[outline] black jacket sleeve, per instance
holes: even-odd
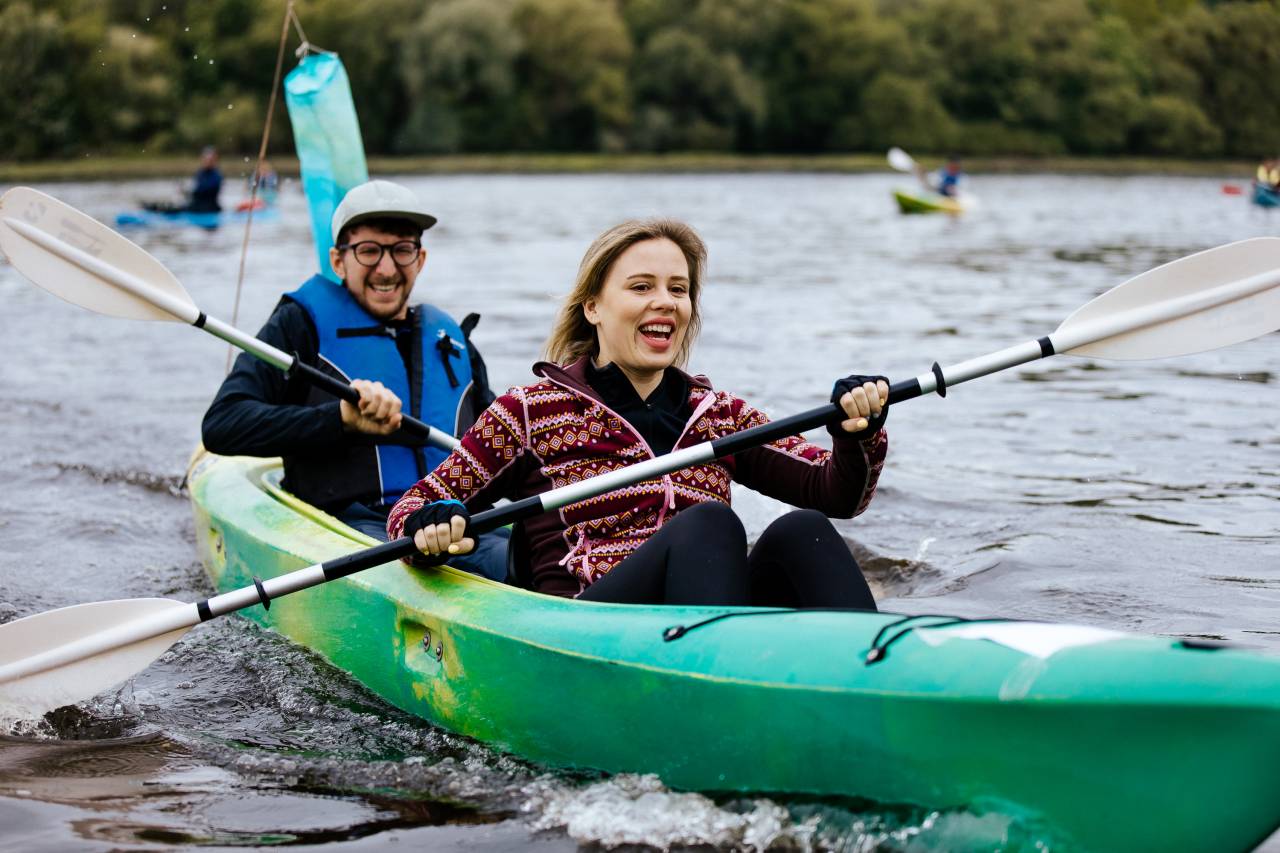
[[[202,436],[205,449],[223,455],[275,456],[321,451],[347,441],[348,434],[343,431],[338,400],[319,406],[302,405],[307,391],[302,379],[291,379],[282,371],[246,353],[241,353],[202,420]],[[305,363],[314,364],[318,356],[318,338],[306,310],[291,300],[283,298],[257,336],[261,340],[298,357]]]
[[[469,313],[459,325],[466,340],[472,377],[472,385],[465,403],[467,410],[459,422],[459,434],[466,431],[490,405],[497,398],[489,384],[487,368],[479,351],[471,338],[471,333],[481,319],[479,313]]]

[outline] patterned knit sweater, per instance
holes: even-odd
[[[523,522],[530,552],[532,585],[539,592],[575,597],[632,553],[667,521],[686,508],[707,501],[731,502],[731,480],[797,507],[817,509],[832,517],[849,518],[863,511],[871,500],[887,451],[888,437],[883,429],[863,441],[844,434],[834,439],[834,453],[794,436],[572,504]],[[631,425],[603,404],[585,379],[585,358],[567,366],[539,363],[533,369],[544,381],[512,390],[496,399],[462,438],[460,444],[434,471],[411,488],[394,506],[388,518],[388,535],[399,538],[407,517],[426,503],[451,498],[471,504],[526,497],[654,457],[651,448]],[[688,377],[691,415],[675,448],[705,442],[768,422],[766,415],[731,394],[715,391],[704,377]]]

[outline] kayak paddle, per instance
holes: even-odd
[[[889,149],[887,153],[887,158],[890,165],[894,170],[915,174],[919,174],[922,170],[918,163],[908,154],[902,149],[895,146]]]
[[[1158,358],[1209,350],[1251,339],[1280,328],[1280,238],[1255,238],[1204,251],[1150,270],[1104,293],[1074,312],[1050,335],[943,368],[935,363],[928,373],[890,385],[890,404],[935,392],[943,397],[950,386],[1058,353],[1122,359]],[[406,537],[193,603],[161,599],[135,599],[82,604],[30,616],[0,626],[0,706],[31,715],[91,696],[138,673],[195,624],[245,608],[414,554],[413,540]],[[477,534],[684,467],[706,462],[846,417],[838,404],[830,404],[516,501],[473,516],[472,531]]]
[[[48,195],[27,187],[14,187],[0,196],[0,247],[15,268],[36,285],[71,303],[105,315],[133,319],[183,322],[195,326],[235,346],[292,376],[300,376],[320,389],[356,405],[361,397],[354,388],[285,352],[202,312],[173,274],[145,250],[88,215]],[[447,451],[458,445],[454,436],[405,414],[401,429]]]

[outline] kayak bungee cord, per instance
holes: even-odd
[[[865,664],[869,666],[886,659],[889,647],[901,638],[916,629],[935,628],[964,624],[983,623],[1034,623],[1040,620],[1014,619],[1003,617],[959,617],[948,614],[906,614],[878,611],[879,615],[902,617],[883,625],[874,637],[865,656]],[[812,608],[790,608],[763,610],[735,611],[719,614],[688,625],[673,625],[663,630],[662,636],[663,642],[674,642],[703,627],[732,618],[787,615],[802,615],[814,613],[857,613],[868,614],[872,612],[855,608],[816,607]],[[940,619],[944,621],[924,625],[908,624],[923,619]],[[884,635],[895,628],[902,628],[886,640]]]
[[[1003,617],[962,617],[951,614],[906,614],[883,611],[873,612],[854,608],[819,608],[783,608],[725,612],[687,625],[672,625],[662,631],[663,642],[674,642],[703,627],[726,620],[749,617],[789,615],[798,616],[816,613],[852,613],[901,617],[884,624],[874,636],[864,657],[864,665],[869,666],[886,660],[890,647],[914,631],[978,624],[1014,624],[1051,626],[1057,624],[1039,620]],[[1176,639],[1182,648],[1205,651],[1242,647],[1238,644],[1222,641],[1207,641],[1186,637]],[[935,619],[939,621],[920,624],[920,620]]]

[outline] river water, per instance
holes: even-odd
[[[497,389],[524,382],[585,246],[602,229],[628,216],[665,214],[694,223],[711,247],[704,332],[691,366],[779,417],[824,403],[834,378],[855,371],[904,378],[1051,332],[1074,308],[1144,270],[1217,244],[1280,232],[1280,220],[1220,191],[1220,180],[1155,177],[975,176],[981,207],[963,218],[899,216],[892,207],[890,175],[405,176],[440,217],[416,294],[455,314],[483,313],[476,337]],[[668,791],[654,778],[566,776],[498,754],[394,710],[307,652],[234,616],[201,626],[128,686],[39,720],[7,721],[0,731],[0,847],[28,850],[149,850],[191,846],[374,849],[396,841],[434,849],[566,850],[588,845],[816,847],[845,850],[950,850],[959,845],[1038,846],[1000,815],[916,812],[784,799],[715,800]],[[889,421],[892,447],[879,494],[867,514],[839,526],[873,578],[885,610],[1042,618],[1168,635],[1221,638],[1280,652],[1280,434],[1277,430],[1280,340],[1273,335],[1214,352],[1151,362],[1097,362],[1060,357],[1013,369],[896,408]],[[212,593],[196,554],[182,476],[205,408],[225,371],[226,346],[190,327],[104,318],[58,301],[0,262],[0,476],[0,621],[84,601],[157,595],[191,601]],[[238,323],[251,331],[315,265],[303,198],[292,183],[283,190],[278,218],[253,224]],[[207,314],[232,319],[243,225],[208,232],[189,228],[136,230],[130,235],[173,271]],[[167,181],[40,186],[106,223],[139,199],[169,194]],[[754,535],[781,507],[744,490],[735,501]]]

